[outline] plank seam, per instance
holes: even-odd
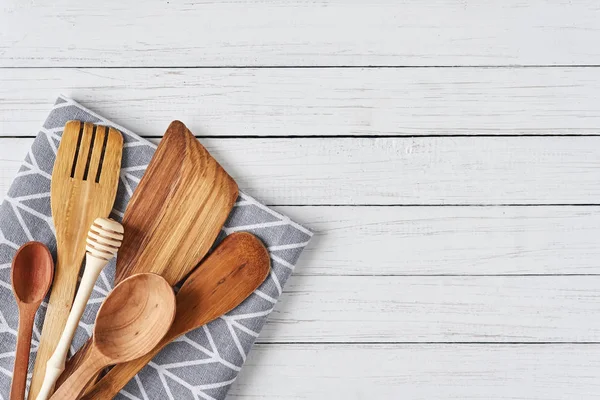
[[[401,278],[416,277],[422,277],[426,278],[435,277],[483,277],[481,278],[490,277],[507,277],[511,278],[526,277],[599,277],[600,273],[546,273],[548,274],[540,273],[502,274],[404,274],[400,273],[382,274],[317,274],[313,273],[309,274],[305,274],[301,273],[294,273],[294,276],[311,277],[397,277]]]
[[[584,341],[580,342],[566,341],[550,341],[528,342],[517,342],[513,341],[505,342],[500,342],[483,341],[479,342],[469,341],[459,341],[455,342],[445,341],[426,341],[422,342],[416,341],[390,341],[386,342],[380,341],[340,342],[331,341],[321,342],[297,341],[292,341],[288,342],[280,341],[275,342],[257,341],[255,345],[270,346],[308,345],[345,345],[349,346],[372,345],[378,345],[382,346],[393,345],[401,345],[416,346],[427,345],[470,346],[479,346],[483,345],[496,346],[536,346],[591,345],[600,345],[599,341]]]
[[[600,64],[490,64],[480,64],[458,65],[445,64],[435,65],[391,65],[363,64],[361,65],[191,65],[179,65],[131,66],[105,66],[87,65],[47,66],[0,66],[0,69],[237,69],[346,69],[528,69],[570,68],[574,69],[581,68],[599,68]]]
[[[461,208],[459,207],[484,208],[490,208],[495,207],[499,208],[504,207],[596,207],[600,206],[600,203],[524,203],[502,203],[496,204],[492,203],[488,204],[469,203],[451,204],[404,204],[400,203],[390,204],[317,204],[271,203],[267,203],[266,206],[271,207],[378,207],[376,208],[393,207],[418,208],[436,207]]]
[[[591,133],[541,134],[444,134],[414,135],[405,135],[401,134],[391,135],[268,135],[196,135],[196,139],[222,139],[227,140],[258,139],[262,140],[269,139],[390,139],[401,138],[416,139],[441,138],[467,138],[471,139],[482,138],[509,138],[532,137],[548,138],[559,137],[576,137],[580,138],[591,137],[591,138],[600,137],[600,133]],[[12,135],[4,135],[0,134],[0,139],[33,139],[37,136],[31,135],[20,136]],[[160,139],[164,136],[156,135],[141,136],[146,139]]]

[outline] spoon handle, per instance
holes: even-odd
[[[83,391],[90,380],[94,376],[110,363],[108,359],[93,346],[90,350],[80,366],[57,390],[49,400],[74,400],[79,398],[79,396]]]
[[[10,396],[10,400],[23,400],[24,398],[26,385],[32,333],[35,315],[35,310],[32,312],[30,308],[20,309],[19,316],[17,345]]]
[[[115,365],[107,374],[94,385],[87,388],[80,400],[109,399],[114,398],[139,371],[143,368],[167,345],[174,339],[169,332],[153,350],[141,357],[129,362]]]
[[[58,344],[52,356],[48,359],[43,383],[36,400],[48,400],[54,391],[55,384],[65,367],[66,360],[71,342],[97,279],[102,270],[108,263],[106,260],[95,257],[88,253],[86,256],[86,265],[82,279],[65,327],[62,333]]]

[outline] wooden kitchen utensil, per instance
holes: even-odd
[[[19,319],[16,351],[10,396],[10,400],[24,400],[32,332],[36,313],[51,285],[54,271],[54,265],[51,253],[45,245],[39,242],[29,242],[19,248],[13,260],[11,274],[11,279],[13,290],[19,310]]]
[[[103,368],[109,365],[126,362],[141,357],[156,346],[169,329],[175,314],[175,297],[172,289],[168,282],[158,275],[146,273],[134,275],[123,281],[113,289],[99,309],[95,323],[91,348],[82,364],[66,382],[52,395],[51,400],[76,400],[90,379]]]
[[[261,285],[269,273],[270,265],[269,255],[263,244],[250,233],[234,233],[226,238],[218,247],[187,279],[176,296],[177,310],[174,322],[169,331],[154,349],[142,357],[127,363],[117,365],[93,387],[81,400],[90,400],[111,399],[155,356],[168,344],[176,338],[209,322],[228,312],[237,306]]]
[[[70,345],[97,279],[103,269],[116,254],[123,240],[123,226],[114,220],[103,218],[98,218],[93,223],[88,234],[87,243],[86,263],[83,275],[71,310],[66,324],[54,353],[47,362],[45,376],[42,387],[36,400],[47,400],[52,395],[56,381],[64,369]]]
[[[215,241],[238,196],[238,188],[235,182],[181,122],[175,120],[170,125],[129,203],[123,218],[126,235],[117,260],[115,284],[134,273],[153,272],[163,276],[172,286],[182,280],[204,257]],[[58,382],[59,387],[79,363],[90,341],[69,361]]]
[[[74,121],[69,121],[65,126],[54,166],[51,183],[51,209],[57,237],[57,262],[54,281],[45,318],[28,397],[31,400],[36,398],[40,390],[45,374],[46,363],[54,351],[67,321],[73,300],[79,273],[85,252],[85,242],[88,231],[94,220],[99,217],[108,217],[113,207],[118,185],[123,147],[123,139],[120,133],[112,128]]]

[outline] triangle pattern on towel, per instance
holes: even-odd
[[[307,229],[263,205],[241,192],[238,200],[225,225],[219,239],[238,231],[247,231],[256,235],[271,250],[272,270],[268,278],[254,294],[227,315],[181,337],[168,346],[125,387],[116,399],[151,400],[175,399],[180,400],[222,400],[235,380],[254,342],[279,296],[300,254],[313,234]],[[122,132],[125,139],[123,169],[113,217],[121,217],[130,198],[153,155],[157,146],[114,124],[66,97],[60,97],[56,102],[41,131],[35,140],[6,198],[0,207],[0,399],[9,398],[18,322],[18,312],[10,284],[10,261],[20,246],[31,239],[46,242],[55,255],[55,237],[50,208],[50,184],[51,172],[65,121],[75,119],[112,126]],[[102,301],[111,289],[114,280],[115,266],[114,260],[100,275],[74,338],[72,351],[78,349],[91,335],[95,315]],[[36,351],[46,305],[43,304],[37,316],[33,339],[32,361]],[[33,365],[30,361],[30,373]]]

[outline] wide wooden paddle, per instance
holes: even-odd
[[[228,236],[208,258],[187,279],[176,296],[176,314],[172,326],[157,346],[147,354],[133,361],[117,365],[93,387],[82,399],[89,400],[111,399],[155,356],[168,344],[181,335],[200,327],[235,308],[254,291],[258,288],[268,275],[270,268],[269,254],[263,244],[250,233],[240,232]]]
[[[181,122],[175,120],[170,125],[129,203],[123,219],[123,224],[126,234],[117,259],[115,285],[134,273],[151,272],[162,275],[172,286],[182,280],[205,256],[213,244],[233,207],[238,195],[238,188],[235,182]],[[79,364],[90,341],[68,362],[65,370],[59,379],[59,386]]]
[[[74,298],[78,277],[86,249],[86,240],[88,231],[94,220],[100,217],[108,217],[113,207],[118,187],[123,147],[123,138],[116,129],[70,120],[65,126],[53,170],[51,182],[51,207],[57,242],[57,261],[54,276],[54,280],[46,313],[28,397],[31,400],[36,399],[43,383],[47,361],[55,350],[67,321]]]

